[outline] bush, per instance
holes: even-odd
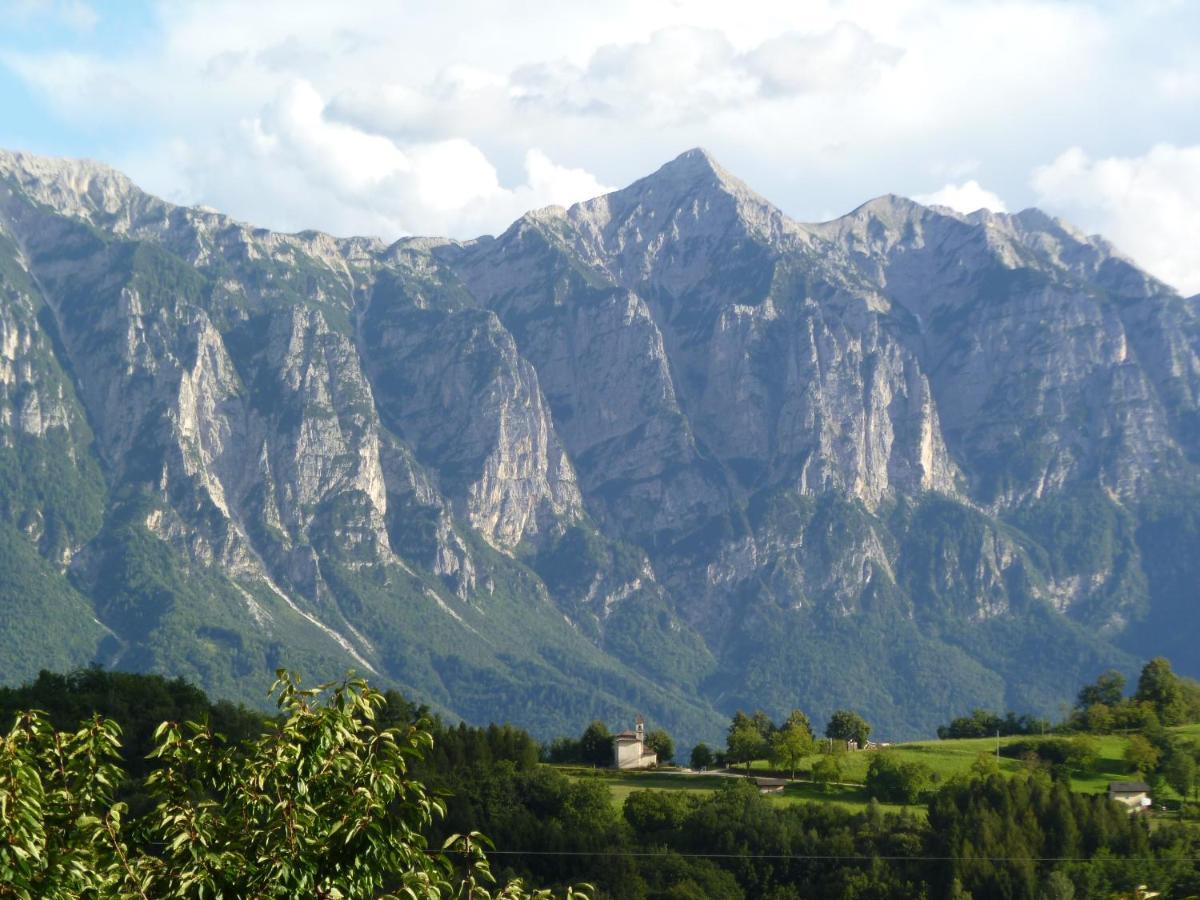
[[[1001,749],[1001,754],[1006,757],[1024,759],[1033,758],[1046,765],[1061,766],[1080,771],[1090,770],[1095,764],[1098,751],[1095,740],[1088,736],[1082,735],[1073,737],[1056,737],[1018,741],[1008,744]]]
[[[872,798],[885,802],[909,804],[917,802],[930,781],[931,773],[927,767],[919,763],[902,761],[893,754],[885,751],[874,754],[868,769],[865,782],[866,790]]]

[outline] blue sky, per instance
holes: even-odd
[[[729,169],[801,221],[833,217],[880,193],[895,192],[964,209],[1038,206],[1109,238],[1149,270],[1189,294],[1200,290],[1200,4],[1192,0],[1075,3],[1070,0],[807,0],[801,4],[754,0],[610,0],[604,4],[447,0],[434,4],[391,0],[144,2],[0,0],[0,147],[101,159],[124,170],[146,188],[181,203],[202,203],[270,228],[380,234],[435,233],[466,237],[500,230],[528,207],[569,203],[638,178],[693,145],[707,147]]]

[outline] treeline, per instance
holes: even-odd
[[[0,687],[0,728],[7,728],[18,712],[33,709],[44,711],[55,728],[63,731],[76,728],[80,722],[96,714],[120,723],[122,731],[121,754],[125,771],[135,777],[144,774],[153,763],[146,757],[153,747],[153,732],[163,721],[209,721],[214,729],[235,744],[259,735],[267,728],[271,718],[261,712],[224,701],[211,701],[201,689],[180,678],[166,679],[161,676],[113,672],[91,667],[63,674],[43,670],[33,681],[19,687]]]
[[[936,732],[939,739],[956,739],[1004,736],[1045,734],[1052,731],[1054,726],[1047,720],[1028,715],[1018,715],[1011,711],[1007,712],[1003,717],[990,710],[982,709],[974,709],[970,715],[954,719],[947,725],[939,726]]]
[[[950,739],[1080,732],[1096,734],[1137,731],[1200,722],[1200,682],[1175,674],[1168,659],[1157,657],[1148,661],[1141,671],[1134,694],[1126,696],[1126,677],[1117,670],[1109,670],[1079,690],[1075,705],[1063,721],[1053,724],[1047,720],[1010,711],[1002,716],[988,709],[978,709],[937,728],[939,739]]]
[[[448,835],[483,832],[496,842],[491,869],[503,879],[520,877],[539,885],[595,884],[598,896],[634,900],[847,898],[972,897],[977,900],[1083,896],[1110,897],[1144,884],[1177,897],[1200,893],[1200,837],[1195,830],[1160,819],[1154,830],[1102,796],[1072,795],[1066,770],[1038,765],[1002,777],[992,758],[982,756],[968,775],[939,784],[885,752],[872,755],[867,787],[875,796],[927,802],[928,816],[887,813],[875,802],[859,814],[828,804],[778,804],[761,795],[750,780],[730,777],[713,794],[685,791],[635,791],[618,807],[603,772],[568,775],[538,763],[540,747],[523,730],[507,726],[448,725],[393,691],[385,694],[375,715],[378,727],[399,726],[404,734],[430,733],[432,743],[415,742],[407,778],[441,796],[447,815],[422,825],[426,845],[438,848]],[[147,718],[134,698],[191,698],[197,695],[154,677],[91,672],[39,678],[38,705],[55,716],[74,716],[90,703],[105,703],[135,729]],[[734,716],[729,736],[752,730],[761,738],[805,730],[807,719],[795,712],[780,724],[756,715]],[[249,735],[274,734],[283,724],[282,719],[221,707]],[[29,698],[32,687],[0,694],[10,711],[13,697]],[[195,709],[210,720],[219,705],[203,700]],[[93,686],[85,701],[72,692],[79,684]],[[331,792],[327,800],[335,809],[342,799]]]

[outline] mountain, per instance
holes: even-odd
[[[276,233],[154,198],[105,165],[0,152],[0,665],[3,681],[84,663],[188,676],[215,694],[256,701],[267,671],[286,664],[316,680],[354,669],[472,722],[508,718],[542,735],[575,732],[594,717],[619,725],[640,711],[686,740],[717,737],[734,708],[861,709],[885,737],[915,736],[976,705],[1054,713],[1074,684],[1152,653],[1169,653],[1182,671],[1198,675],[1196,585],[1200,576],[1200,306],[1147,275],[1108,245],[1038,211],[962,214],[887,195],[820,225],[794,222],[697,149],[624,189],[571,207],[531,211],[497,238],[380,240]]]

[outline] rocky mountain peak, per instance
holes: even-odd
[[[649,276],[666,250],[687,246],[687,258],[698,264],[721,244],[734,247],[747,242],[779,248],[807,245],[811,238],[805,229],[720,166],[708,152],[697,148],[680,155],[650,175],[618,191],[571,206],[566,216],[575,233],[575,249],[589,265],[604,270],[618,282],[631,286]],[[692,282],[686,275],[677,283],[677,288]],[[682,261],[672,256],[673,268]]]
[[[743,182],[733,176],[718,163],[714,156],[702,148],[697,147],[687,151],[660,167],[656,172],[634,183],[634,186],[644,184],[650,189],[663,190],[677,189],[685,191],[700,189],[713,189],[733,193],[749,191]]]
[[[0,176],[11,180],[25,193],[33,199],[67,215],[92,221],[97,211],[112,215],[128,202],[131,195],[142,194],[129,178],[106,164],[90,160],[45,157],[16,151],[0,150]]]
[[[899,244],[924,245],[926,229],[939,223],[952,226],[966,221],[963,217],[949,209],[941,207],[928,207],[908,198],[894,194],[886,194],[868,201],[845,215],[827,222],[807,224],[803,227],[813,234],[831,243],[852,255],[864,255],[870,257],[886,256]]]
[[[892,193],[888,193],[871,199],[862,204],[846,216],[850,218],[870,218],[896,223],[924,217],[930,213],[934,208],[922,204],[910,198]],[[947,208],[941,206],[938,210]]]

